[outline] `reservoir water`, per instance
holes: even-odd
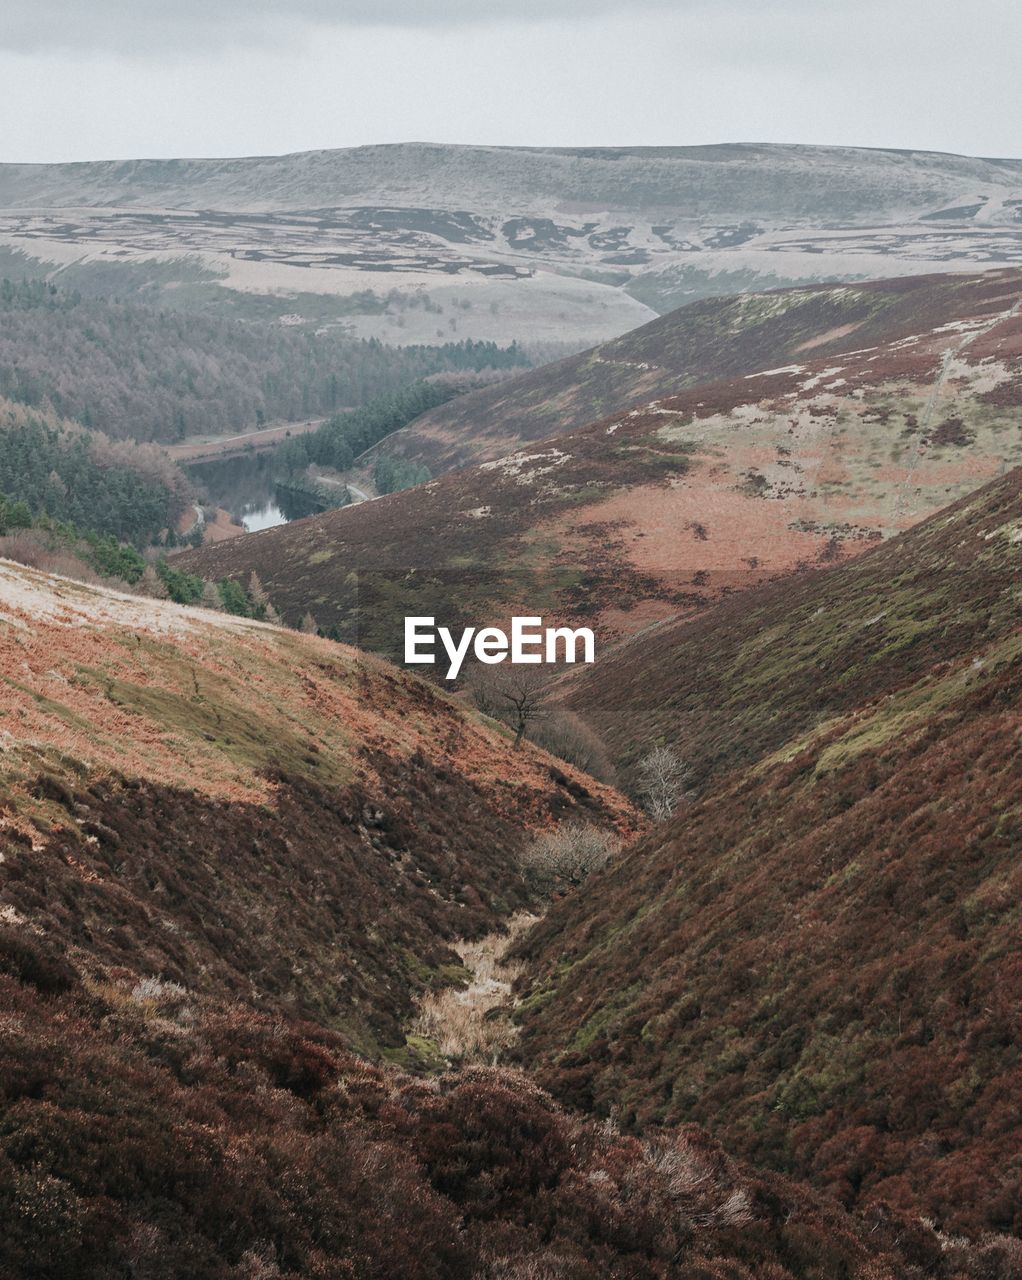
[[[313,514],[323,509],[322,505],[310,497],[279,488],[270,469],[271,455],[254,453],[239,457],[190,464],[184,469],[197,487],[204,505],[223,508],[249,532],[262,530]]]

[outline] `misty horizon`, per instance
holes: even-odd
[[[1015,154],[987,154],[955,151],[941,148],[847,143],[810,142],[787,139],[770,140],[749,138],[740,138],[694,143],[617,144],[609,145],[591,141],[571,144],[545,144],[532,142],[506,143],[464,141],[409,137],[403,139],[320,146],[302,146],[286,151],[217,152],[160,154],[150,153],[98,154],[90,157],[33,161],[12,161],[0,159],[0,164],[39,165],[99,164],[177,160],[192,162],[227,160],[258,160],[281,159],[308,154],[411,147],[538,152],[606,152],[631,153],[644,152],[665,154],[678,151],[723,148],[769,148],[829,151],[857,151],[912,155],[928,155],[980,160],[993,163],[1022,161],[1022,148]]]
[[[574,0],[518,5],[513,13],[497,4],[288,0],[283,4],[125,4],[104,0],[86,9],[70,0],[12,1],[0,32],[0,69],[8,94],[0,132],[0,163],[63,163],[114,158],[237,158],[389,144],[423,137],[445,145],[571,147],[713,145],[746,137],[777,144],[858,147],[998,158],[1015,157],[1022,92],[1016,66],[1022,16],[1012,0],[979,0],[964,23],[958,5],[922,0],[751,3],[747,0],[577,4]]]

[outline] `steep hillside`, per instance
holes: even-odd
[[[945,1240],[924,1224],[885,1211],[860,1219],[781,1177],[757,1172],[728,1159],[704,1134],[690,1130],[645,1143],[565,1113],[521,1074],[479,1069],[427,1082],[376,1069],[344,1052],[336,1037],[316,1026],[271,1019],[164,984],[99,988],[79,982],[71,966],[15,950],[13,976],[9,943],[0,958],[0,1108],[0,1185],[4,1273],[19,1280],[103,1280],[124,1274],[207,1280],[310,1280],[339,1276],[370,1280],[511,1280],[517,1277],[571,1277],[575,1280],[977,1280],[1009,1275],[1014,1245],[1008,1238],[977,1243]]]
[[[279,610],[294,623],[310,608],[320,626],[382,653],[399,654],[405,614],[436,615],[449,625],[481,625],[515,611],[595,623],[601,646],[656,621],[703,605],[721,594],[771,574],[856,553],[875,539],[899,531],[1022,459],[1018,412],[1022,399],[1022,275],[997,272],[959,280],[939,277],[922,290],[898,283],[874,291],[898,316],[884,339],[883,320],[862,317],[854,331],[838,335],[832,322],[858,291],[849,289],[811,305],[815,327],[792,322],[804,350],[793,362],[692,389],[399,494],[190,553],[181,562],[206,577],[246,579],[254,569]],[[746,298],[748,310],[802,308],[803,294]],[[820,357],[815,345],[843,347]]]
[[[366,1053],[401,1049],[415,992],[461,972],[447,940],[490,929],[526,898],[512,855],[528,831],[570,814],[628,828],[631,815],[619,796],[535,753],[513,754],[507,741],[421,682],[339,646],[215,614],[108,593],[0,561],[0,736],[3,740],[0,913],[15,930],[59,941],[96,980],[157,977],[269,1009],[314,1016]]]
[[[531,751],[521,754],[426,685],[344,648],[256,624],[119,595],[0,563],[0,1201],[3,1274],[23,1280],[108,1280],[123,1275],[210,1280],[304,1280],[335,1275],[370,1280],[508,1280],[522,1275],[627,1280],[984,1280],[1011,1265],[1011,1240],[952,1241],[893,1209],[852,1216],[817,1192],[734,1161],[695,1127],[644,1141],[567,1112],[518,1072],[472,1069],[424,1081],[352,1055],[395,1047],[414,992],[460,975],[447,939],[491,927],[522,898],[512,854],[527,830],[578,815],[627,832],[635,817],[620,798]]]
[[[81,165],[0,165],[0,243],[48,264],[82,288],[156,290],[169,305],[206,305],[309,324],[342,323],[358,334],[399,344],[432,342],[437,335],[587,345],[613,336],[686,301],[748,289],[1022,263],[1022,163],[919,152],[776,145],[557,149],[409,144],[235,159],[130,160]]]
[[[527,443],[567,433],[612,414],[620,414],[659,397],[675,395],[689,387],[812,359],[819,361],[854,349],[875,348],[911,338],[945,315],[964,316],[969,308],[985,302],[983,282],[943,276],[869,282],[852,288],[819,287],[703,301],[682,308],[595,349],[540,368],[433,410],[386,439],[374,452],[405,457],[428,466],[434,475],[464,464],[495,459]]]
[[[853,1207],[885,1202],[931,1217],[947,1230],[1022,1230],[1019,1022],[1022,990],[1017,918],[1022,890],[1022,637],[1018,608],[1019,558],[1022,553],[1022,471],[1018,470],[854,563],[805,579],[769,584],[644,647],[641,679],[622,664],[603,667],[607,697],[637,737],[668,743],[692,764],[695,794],[670,823],[589,882],[583,894],[557,904],[525,944],[535,976],[523,1008],[522,1056],[546,1060],[541,1077],[563,1100],[618,1116],[630,1129],[700,1120],[733,1152],[809,1179]]]

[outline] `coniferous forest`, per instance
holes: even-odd
[[[275,450],[274,465],[281,474],[299,473],[312,463],[344,471],[350,468],[357,457],[423,413],[448,401],[461,392],[463,385],[456,379],[437,378],[429,381],[421,380],[392,395],[375,399],[350,413],[334,415],[313,432],[287,440]],[[388,458],[384,475],[396,477],[400,472]],[[405,486],[395,483],[380,490],[386,492]],[[429,479],[428,472],[421,479]]]
[[[325,416],[401,390],[417,380],[437,373],[524,366],[528,363],[519,349],[469,340],[435,346],[391,347],[374,340],[355,340],[335,331],[313,331],[261,320],[244,320],[175,311],[142,302],[86,297],[39,280],[0,281],[0,396],[33,407],[51,406],[57,413],[118,439],[172,443],[197,434],[216,434],[252,429],[265,422]]]
[[[140,546],[154,541],[163,529],[173,529],[188,502],[189,482],[161,449],[128,441],[112,441],[102,433],[86,431],[45,409],[27,410],[22,406],[0,401],[0,494],[12,502],[23,502],[34,517],[45,516]]]

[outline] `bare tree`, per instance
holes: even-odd
[[[145,569],[136,589],[141,594],[156,599],[166,599],[169,595],[168,589],[158,575],[154,566],[150,563]]]
[[[549,889],[559,884],[580,885],[596,870],[604,865],[621,846],[621,841],[614,834],[583,823],[562,823],[554,830],[538,836],[526,846],[520,857],[520,864],[527,879],[537,888]]]
[[[254,616],[261,619],[274,624],[280,624],[280,617],[255,571],[251,571],[249,579],[247,594],[252,605]]]
[[[687,774],[687,770],[680,756],[669,747],[659,746],[650,751],[639,763],[639,791],[647,812],[657,822],[665,821],[673,815],[682,796],[682,787]]]
[[[269,597],[264,589],[258,576],[254,570],[250,574],[248,585],[248,594],[250,602],[257,607],[261,606],[264,607],[269,604]]]
[[[307,634],[314,635],[318,634],[318,625],[316,620],[311,611],[307,611],[303,617],[300,624],[300,632]]]
[[[467,682],[476,705],[485,713],[508,724],[515,732],[514,749],[518,750],[529,725],[546,717],[547,711],[544,705],[549,680],[540,666],[505,663],[488,667],[480,665],[473,668]]]
[[[201,603],[204,608],[221,611],[223,608],[223,601],[217,586],[213,581],[205,580],[201,598]]]

